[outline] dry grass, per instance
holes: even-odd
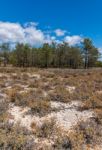
[[[66,132],[66,133],[59,131],[61,132],[57,132],[57,138],[56,138],[53,146],[56,150],[60,149],[67,150],[65,149],[74,150],[80,150],[93,148],[94,149],[96,145],[100,145],[102,142],[102,124],[100,124],[97,122],[96,122],[95,118],[93,118],[90,120],[85,122],[81,121],[79,122],[77,126],[74,127],[74,130],[69,133]],[[97,150],[96,148],[95,150]]]
[[[67,103],[65,102],[70,102],[70,93],[62,86],[63,87],[60,86],[54,90],[55,91],[49,94],[49,99],[52,101],[64,102]]]
[[[36,135],[41,138],[51,138],[51,137],[54,133],[56,129],[55,124],[55,119],[53,118],[50,119],[52,120],[44,120],[43,124],[41,126],[36,128]]]
[[[30,103],[29,102],[29,106],[31,109],[31,114],[39,114],[41,116],[45,115],[51,112],[51,108],[50,103],[49,101],[45,99],[46,100],[35,100]]]
[[[5,150],[11,149],[11,150],[15,149],[23,150],[21,149],[28,150],[33,150],[34,148],[40,150],[41,146],[39,149],[34,144],[34,139],[29,138],[35,136],[40,139],[40,143],[45,139],[54,141],[52,145],[48,146],[43,145],[41,150],[47,150],[45,149],[52,150],[66,149],[75,150],[81,150],[88,147],[92,147],[98,145],[102,143],[102,84],[102,70],[98,69],[80,70],[58,69],[48,69],[46,70],[30,68],[0,68],[0,94],[6,94],[7,98],[0,96],[0,150],[6,149]],[[45,116],[52,111],[50,101],[62,102],[65,104],[74,100],[81,101],[83,105],[78,109],[81,111],[86,110],[90,110],[94,111],[95,115],[94,117],[86,121],[80,121],[77,126],[75,126],[73,131],[68,133],[64,133],[64,131],[60,129],[56,129],[55,120],[45,120],[42,125],[38,127],[35,121],[31,123],[32,133],[23,128],[19,126],[18,127],[12,124],[10,125],[7,120],[9,119],[7,112],[10,102],[17,106],[24,108],[25,107],[29,107],[30,109],[29,113],[33,116],[34,114],[40,117]],[[71,93],[66,87],[76,87]],[[45,91],[48,95],[44,95]]]
[[[30,135],[29,132],[27,134],[27,130],[23,128],[22,129],[19,125],[13,126],[12,124],[6,123],[1,127],[0,128],[0,149],[2,150],[6,149],[5,150],[11,149],[10,150],[34,150],[34,145],[35,147],[34,141],[35,140],[28,135]]]
[[[84,102],[82,107],[79,109],[84,110],[92,109],[95,110],[93,109],[98,109],[102,110],[102,93],[100,93],[100,94],[96,92],[97,93],[94,93]]]

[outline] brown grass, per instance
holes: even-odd
[[[0,149],[21,149],[29,150],[38,149],[33,146],[34,140],[30,139],[31,135],[32,137],[36,136],[41,140],[42,139],[53,140],[54,144],[52,145],[51,150],[68,149],[77,150],[81,150],[85,147],[91,147],[102,143],[102,84],[102,70],[98,69],[80,70],[58,69],[47,69],[47,70],[31,68],[0,68],[0,72],[4,75],[0,77],[0,90],[2,94],[5,93],[7,94],[8,100],[4,99],[2,102],[0,99]],[[38,127],[36,122],[32,122],[31,127],[33,129],[33,133],[29,133],[26,129],[23,129],[19,126],[10,125],[7,121],[8,119],[7,110],[8,110],[9,102],[21,107],[26,107],[26,106],[31,108],[29,112],[32,115],[37,115],[41,117],[48,114],[52,112],[50,101],[62,102],[67,103],[74,100],[81,101],[83,105],[78,109],[82,111],[85,110],[90,110],[94,111],[95,115],[94,117],[84,122],[83,121],[79,122],[77,126],[75,126],[73,131],[69,133],[65,133],[59,129],[57,131],[55,124],[56,124],[54,120],[45,120],[42,126]],[[74,86],[75,90],[71,93],[65,88],[68,86]],[[28,73],[33,75],[34,74],[39,74],[41,78],[39,79],[35,78],[29,76]],[[22,85],[27,85],[29,89],[27,92]],[[6,89],[6,82],[12,88],[10,89]],[[46,98],[44,95],[44,90],[49,94]],[[48,146],[47,148],[43,147],[44,150],[49,148]]]

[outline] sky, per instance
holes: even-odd
[[[54,40],[59,43],[59,42],[63,41],[67,42],[71,45],[73,45],[81,42],[84,37],[88,37],[92,39],[94,44],[102,51],[102,18],[102,0],[0,0],[0,42],[19,42],[19,41],[23,42],[27,42],[33,45],[37,45],[37,46],[43,43],[44,42],[49,42],[49,43]]]

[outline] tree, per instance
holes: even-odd
[[[76,47],[70,47],[69,49],[68,47],[67,58],[67,64],[70,68],[74,68],[75,69],[80,67],[81,65],[82,67],[83,61],[80,48]]]
[[[57,57],[57,64],[59,68],[64,66],[64,60],[65,62],[64,58],[65,54],[64,56],[65,52],[65,47],[64,43],[62,44],[58,44],[56,51]]]
[[[1,55],[5,68],[6,66],[9,62],[10,50],[10,48],[9,43],[3,43],[0,47]]]
[[[96,67],[102,67],[102,61],[97,61],[96,63]]]
[[[29,60],[30,50],[30,46],[27,44],[22,44],[18,43],[16,46],[15,51],[14,49],[14,53],[16,61],[14,62],[16,62],[16,66],[23,67],[29,67],[29,62],[30,64]]]
[[[0,46],[0,61],[2,64],[2,58],[4,62],[5,67],[7,63],[10,63],[14,65],[14,66],[23,67],[42,67],[46,68],[51,67],[57,67],[61,68],[65,67],[72,68],[82,68],[84,65],[84,68],[92,67],[96,66],[99,59],[99,52],[97,48],[95,47],[90,39],[84,39],[83,44],[79,46],[69,46],[68,43],[63,42],[63,43],[58,44],[54,42],[51,44],[46,43],[44,44],[40,47],[31,47],[30,45],[21,43],[16,44],[15,48],[11,51],[10,50],[9,44],[5,44],[5,43]]]
[[[85,40],[84,38],[83,44],[83,48],[84,60],[85,64],[84,62],[84,68],[93,67],[98,59],[99,55],[98,49],[95,47],[90,39],[86,38]]]
[[[46,68],[50,66],[51,64],[52,59],[51,54],[52,56],[52,51],[51,46],[47,43],[46,42],[40,50],[41,64],[41,66]]]

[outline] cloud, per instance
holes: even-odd
[[[20,42],[21,40],[21,43],[24,39],[24,30],[21,26],[21,25],[17,23],[13,23],[5,22],[7,23],[3,22],[0,22],[0,41],[3,42]]]
[[[57,29],[54,31],[57,37],[58,36],[61,37],[59,36],[64,36],[67,31],[65,30]]]
[[[25,43],[28,43],[32,45],[38,46],[44,43],[45,38],[43,32],[41,30],[34,28],[36,27],[29,26],[31,27],[28,27],[24,29],[25,39],[24,38]]]
[[[102,57],[102,48],[98,48],[100,54]],[[102,58],[101,57],[101,59],[102,59]]]
[[[18,43],[16,42],[23,43],[27,43],[33,46],[39,46],[45,42],[46,40],[47,42],[47,36],[45,36],[45,35],[42,30],[41,30],[37,28],[37,24],[32,22],[30,23],[28,23],[23,26],[21,24],[17,23],[4,22],[0,22],[0,42],[4,43],[3,42],[7,43],[5,42],[12,43]]]
[[[83,40],[83,38],[81,36],[77,35],[72,35],[74,36],[66,36],[64,39],[65,43],[66,42],[71,46],[78,44],[80,44]]]
[[[24,27],[29,27],[30,26],[35,27],[39,25],[39,23],[37,22],[26,22],[24,25]]]
[[[54,36],[49,35],[51,34],[47,34],[46,36],[45,34],[45,38],[44,43],[47,43],[51,44],[51,43],[56,41],[56,37]]]
[[[43,43],[47,43],[51,44],[52,42],[53,41],[57,43],[61,43],[63,40],[63,39],[58,39],[61,37],[59,36],[64,36],[67,31],[59,29],[56,29],[54,32],[56,33],[55,37],[53,34],[53,30],[52,32],[50,29],[49,32],[45,30],[45,31],[42,30],[38,28],[38,23],[34,22],[30,22],[26,23],[23,25],[22,25],[19,23],[4,22],[0,22],[0,43],[12,43],[10,44],[15,45],[17,43],[27,43],[31,45],[32,46],[37,46],[37,47],[42,45]],[[65,42],[69,43],[69,45],[74,45],[79,43],[83,40],[82,39],[81,37],[77,35],[78,36],[68,36],[64,37],[64,40]]]

